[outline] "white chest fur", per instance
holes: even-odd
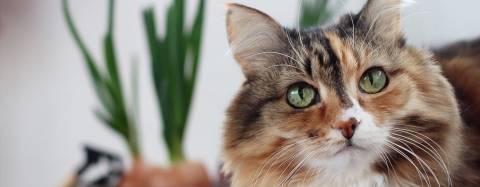
[[[307,187],[386,187],[391,185],[388,185],[386,179],[383,175],[371,173],[367,173],[364,175],[353,177],[349,177],[347,172],[346,174],[345,172],[345,176],[331,176],[327,175],[323,176],[318,176],[312,183],[307,185]]]

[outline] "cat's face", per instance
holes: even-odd
[[[227,20],[230,46],[247,79],[241,90],[229,108],[225,134],[224,151],[227,170],[233,172],[233,182],[239,186],[261,185],[314,184],[317,179],[327,184],[341,185],[353,182],[361,184],[385,184],[391,170],[402,168],[400,174],[405,180],[417,177],[415,167],[432,164],[431,170],[439,180],[446,180],[444,161],[446,155],[439,150],[455,151],[452,145],[458,141],[460,120],[451,88],[429,56],[418,50],[406,45],[400,27],[400,0],[370,0],[359,14],[344,16],[337,24],[327,28],[302,31],[282,28],[272,19],[259,11],[238,5],[230,5]],[[429,142],[433,148],[423,146],[422,141]]]

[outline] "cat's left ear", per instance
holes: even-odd
[[[366,33],[367,37],[371,37],[375,38],[380,37],[386,42],[391,42],[395,43],[403,40],[403,34],[401,26],[401,11],[405,6],[414,2],[414,0],[368,0],[368,1],[359,14],[362,24]]]
[[[285,34],[283,28],[274,20],[269,16],[255,9],[237,4],[227,4],[227,33],[231,51],[242,70],[247,77],[255,75],[260,70],[271,65],[272,60],[267,58],[272,57],[272,53],[281,53],[281,51],[285,45],[284,40]]]

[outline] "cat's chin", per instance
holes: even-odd
[[[317,175],[310,186],[347,186],[352,183],[363,184],[359,186],[382,186],[384,180],[382,176],[376,172],[372,170],[372,165],[376,159],[374,152],[371,147],[363,147],[360,145],[346,143],[338,145],[333,151],[332,149],[332,154],[326,155],[313,159],[309,162],[307,167],[316,171]]]
[[[344,154],[350,155],[354,155],[361,154],[361,152],[367,151],[367,149],[354,144],[349,143],[342,146],[341,146],[339,150],[334,153],[334,156],[340,156]]]
[[[375,151],[370,149],[369,147],[365,147],[361,145],[353,143],[346,143],[340,145],[331,152],[333,153],[325,156],[313,159],[308,163],[310,167],[315,169],[319,171],[325,171],[336,172],[340,175],[344,176],[345,173],[349,173],[353,175],[359,175],[370,170],[372,164],[376,159]]]
[[[357,165],[357,162],[362,162],[367,157],[371,156],[368,149],[354,144],[344,144],[346,145],[341,145],[332,155],[327,157],[326,160],[327,160],[329,164],[334,164],[335,167],[342,167],[340,166],[350,167],[353,165]]]

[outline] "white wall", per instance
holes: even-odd
[[[60,0],[0,0],[0,186],[7,187],[58,186],[61,182],[83,159],[81,148],[86,143],[117,152],[126,158],[128,154],[122,141],[107,128],[97,121],[92,112],[98,105],[85,70],[83,62],[76,47],[67,31],[61,12]],[[228,53],[224,21],[224,0],[208,0],[203,50],[197,88],[186,139],[186,151],[189,158],[204,161],[212,172],[216,170],[225,108],[243,80],[240,70]],[[164,9],[169,2],[147,0],[135,1],[119,0],[117,4],[116,41],[124,80],[128,83],[131,61],[140,62],[141,122],[140,130],[142,151],[146,160],[154,164],[165,165],[166,161],[164,146],[159,136],[160,130],[157,108],[149,72],[149,62],[141,16],[141,10],[153,2],[157,8],[157,20],[163,27]],[[430,46],[465,38],[480,36],[480,17],[477,13],[480,1],[418,0],[416,4],[408,8],[405,14],[405,30],[410,42],[419,46]],[[105,29],[106,1],[92,0],[70,0],[76,22],[91,51],[100,59],[100,39]],[[253,6],[268,13],[283,24],[294,26],[297,13],[296,1],[262,1],[247,0],[238,2]],[[365,1],[349,0],[343,9],[357,11]],[[189,4],[188,10],[194,10],[193,4]]]

